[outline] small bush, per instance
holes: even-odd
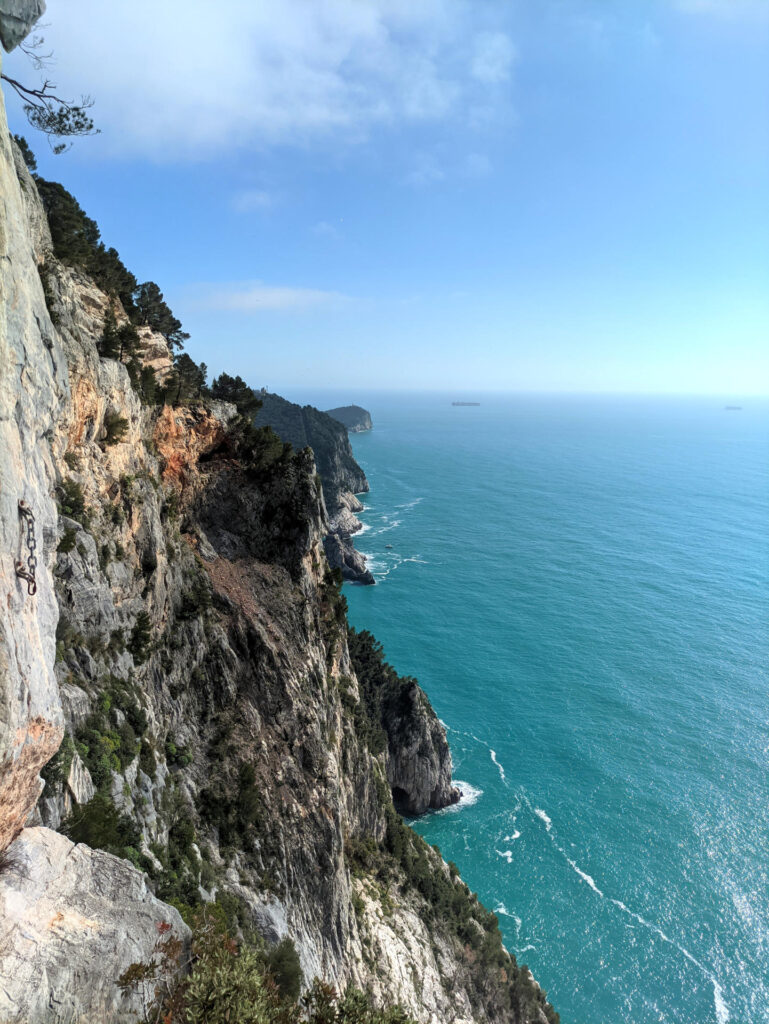
[[[89,803],[77,808],[62,824],[61,831],[76,843],[82,842],[95,849],[102,849],[121,857],[126,857],[126,848],[137,849],[141,843],[141,834],[135,822],[125,814],[119,813],[109,796],[102,792],[98,792]]]
[[[104,425],[106,430],[106,434],[102,443],[105,447],[117,444],[124,440],[128,427],[128,420],[115,412],[106,416]]]
[[[69,553],[76,546],[77,531],[71,528],[66,528],[57,546],[57,551],[63,554]]]
[[[58,751],[54,756],[41,770],[40,774],[49,789],[58,783],[66,781],[68,777],[75,751],[74,742],[69,734],[65,733]]]
[[[137,617],[136,622],[132,630],[130,639],[128,645],[128,650],[132,655],[136,664],[142,665],[148,657],[151,637],[151,621],[147,612],[142,610]]]
[[[90,524],[90,516],[86,509],[85,499],[81,485],[77,482],[72,480],[65,480],[58,486],[60,496],[59,505],[61,513],[69,518],[73,519],[88,529]]]
[[[265,964],[269,973],[275,982],[281,995],[287,999],[294,1000],[298,999],[301,989],[303,977],[298,954],[293,941],[290,937],[285,937],[267,952]]]
[[[59,311],[56,304],[56,297],[51,286],[50,279],[52,273],[50,268],[46,263],[38,264],[38,270],[44,297],[44,299],[51,322],[54,327],[59,327],[61,323],[61,319]]]

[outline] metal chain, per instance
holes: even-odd
[[[36,550],[35,519],[32,510],[22,498],[18,503],[19,514],[26,526],[26,544],[29,552],[26,569],[22,560],[17,560],[15,567],[16,575],[27,582],[28,596],[34,596],[37,590],[36,575],[37,563]]]

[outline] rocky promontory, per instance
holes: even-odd
[[[357,433],[371,430],[373,425],[370,414],[368,411],[357,405],[352,405],[326,410],[326,414],[343,424],[349,432]]]
[[[268,425],[297,451],[307,447],[312,449],[320,478],[329,519],[328,531],[324,540],[325,552],[331,566],[340,569],[344,580],[369,585],[376,581],[367,567],[365,557],[354,548],[353,535],[363,528],[356,514],[364,508],[356,495],[369,491],[369,485],[364,473],[354,458],[345,426],[338,419],[309,405],[301,406],[262,389],[259,393],[262,405],[254,420],[256,425]]]

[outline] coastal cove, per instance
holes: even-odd
[[[321,405],[351,399],[372,411],[373,431],[352,437],[354,452],[371,485],[356,545],[367,557],[378,586],[345,588],[352,625],[374,631],[397,671],[417,676],[447,727],[463,803],[415,822],[416,829],[455,863],[485,903],[497,911],[507,945],[534,971],[568,1024],[766,1021],[769,1004],[767,771],[769,767],[767,546],[769,406],[760,400],[483,396],[480,408],[451,407],[455,395],[360,394],[323,397],[309,393],[288,397]]]

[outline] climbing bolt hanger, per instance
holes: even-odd
[[[23,561],[17,560],[15,566],[16,575],[26,581],[29,595],[34,596],[37,590],[36,577],[37,559],[36,554],[35,519],[32,510],[22,498],[18,503],[18,509],[22,524],[26,526],[26,543],[29,553],[26,568]]]

